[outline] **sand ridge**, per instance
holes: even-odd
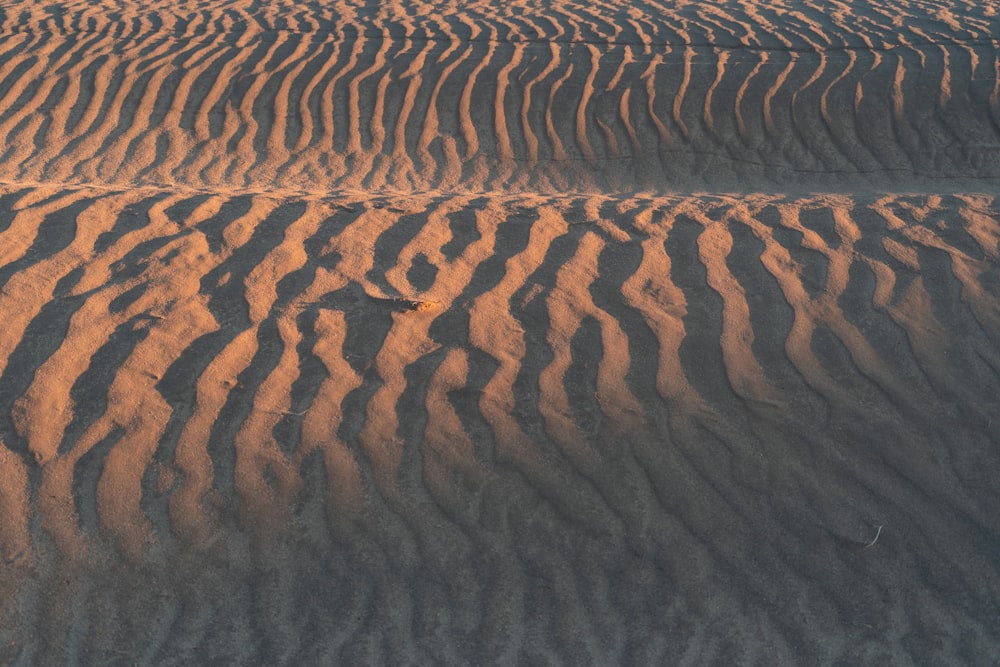
[[[995,488],[1000,465],[1000,19],[991,4],[958,0],[707,2],[147,2],[0,2],[0,664],[989,664],[1000,651],[1000,497]]]
[[[413,554],[440,576],[457,564],[438,548],[473,554],[487,536],[512,567],[538,567],[550,557],[508,534],[548,516],[556,536],[584,530],[609,568],[625,544],[673,570],[688,558],[667,546],[695,539],[702,557],[721,565],[742,550],[743,520],[770,534],[770,523],[740,507],[768,501],[770,513],[815,527],[780,539],[784,549],[803,549],[829,531],[824,551],[868,540],[874,525],[889,525],[882,548],[947,551],[948,542],[969,543],[974,526],[995,531],[996,498],[985,491],[997,462],[985,454],[1000,435],[996,410],[1000,302],[996,282],[999,230],[996,198],[984,195],[623,197],[455,196],[422,197],[223,195],[158,190],[6,186],[2,246],[10,249],[0,305],[7,318],[0,389],[4,418],[3,548],[9,572],[89,560],[108,547],[136,563],[166,563],[225,544],[236,554],[242,532],[282,544],[316,530],[302,512],[320,511],[341,548],[408,535]],[[990,604],[977,568],[991,553],[985,546],[946,561],[975,607]],[[827,595],[844,603],[853,595],[832,571]],[[931,623],[938,605],[908,610],[908,623]],[[437,598],[396,591],[428,613]],[[817,576],[805,555],[789,571]],[[16,247],[26,227],[45,232]],[[524,599],[511,612],[535,617]],[[187,633],[177,619],[164,633]],[[768,565],[741,565],[766,576]]]
[[[434,5],[386,6],[375,12],[306,4],[297,12],[224,5],[215,8],[166,11],[155,4],[116,13],[85,7],[50,10],[9,7],[3,30],[0,123],[0,177],[7,180],[254,188],[476,191],[483,192],[679,192],[747,189],[817,191],[910,187],[974,191],[1000,176],[999,23],[983,9],[958,15],[946,10],[909,17],[907,4],[883,12],[858,2],[829,13],[823,6],[796,2],[794,8],[731,3],[726,8],[686,4],[677,8],[562,5],[510,15],[486,4],[435,14]]]

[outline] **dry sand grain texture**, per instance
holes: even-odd
[[[994,4],[977,0],[811,0],[376,2],[2,1],[0,20],[0,664],[992,665],[1000,653],[1000,20]]]

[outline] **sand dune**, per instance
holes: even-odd
[[[925,633],[945,619],[963,619],[962,644],[943,642],[941,657],[994,649],[995,560],[999,419],[995,420],[1000,385],[997,199],[987,196],[502,197],[281,197],[60,187],[7,188],[2,194],[5,337],[0,355],[4,444],[3,547],[11,586],[33,588],[23,573],[86,569],[118,552],[149,569],[180,563],[150,594],[87,578],[63,593],[22,593],[37,602],[7,627],[11,649],[45,662],[109,653],[121,637],[91,624],[109,595],[124,597],[158,620],[128,640],[164,658],[191,655],[187,641],[235,651],[250,625],[290,651],[346,650],[366,662],[497,657],[540,645],[563,654],[584,628],[595,644],[571,649],[584,661],[674,654],[687,641],[700,663],[746,647],[738,634],[705,645],[683,629],[692,622],[709,634],[757,609],[752,627],[786,655],[867,657],[897,623]],[[224,616],[247,601],[248,627],[190,619],[188,607],[207,615],[194,566],[234,567],[221,577],[244,598],[213,600]],[[311,631],[293,618],[313,618],[317,583],[367,609],[361,620],[341,609]],[[385,631],[420,637],[433,626],[442,634],[428,645],[362,649]],[[274,600],[260,601],[249,570],[275,566]],[[813,649],[798,645],[830,623],[856,623]],[[275,549],[239,565],[246,533]],[[474,638],[477,654],[448,654],[458,637]],[[47,648],[25,644],[34,633],[61,638]],[[807,579],[817,600],[794,600]],[[264,619],[277,612],[293,616],[277,626]],[[297,589],[302,557],[310,585]],[[861,549],[883,525],[877,549]],[[267,644],[245,649],[275,659]],[[556,609],[567,628],[549,627]],[[679,642],[657,647],[659,632]],[[913,570],[925,578],[907,589]],[[83,646],[63,645],[76,632]]]
[[[909,4],[880,15],[866,3],[838,4],[836,11],[802,2],[765,10],[749,4],[628,7],[558,3],[554,9],[529,8],[513,16],[489,4],[446,12],[436,5],[390,6],[374,14],[343,6],[241,10],[227,3],[191,10],[150,8],[109,13],[102,7],[8,10],[0,37],[0,146],[0,178],[10,181],[169,185],[325,192],[335,189],[523,192],[674,193],[706,190],[831,191],[883,188],[980,189],[1000,177],[1000,87],[997,20],[983,8],[959,18],[945,10],[913,16]]]
[[[788,2],[307,4],[286,2],[2,3],[0,22],[0,664],[990,664],[1000,651],[1000,447],[1000,17],[979,2]]]

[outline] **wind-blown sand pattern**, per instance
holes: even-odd
[[[1000,17],[988,2],[597,3],[230,3],[0,4],[0,664],[992,664],[1000,648]]]
[[[475,4],[457,11],[430,3],[357,9],[341,3],[324,10],[279,3],[269,11],[219,3],[109,10],[103,6],[9,7],[0,23],[0,145],[4,146],[0,178],[13,181],[171,185],[181,183],[195,187],[305,190],[358,189],[563,192],[686,192],[709,189],[905,187],[981,187],[1000,178],[1000,74],[998,70],[998,19],[987,3],[940,3],[936,10],[914,2],[881,9],[866,2],[787,2],[764,8],[745,3],[601,4],[558,2],[554,8]]]

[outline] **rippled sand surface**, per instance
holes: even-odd
[[[953,0],[710,2],[129,2],[0,2],[0,664],[991,665],[1000,653],[1000,15],[990,3]]]

